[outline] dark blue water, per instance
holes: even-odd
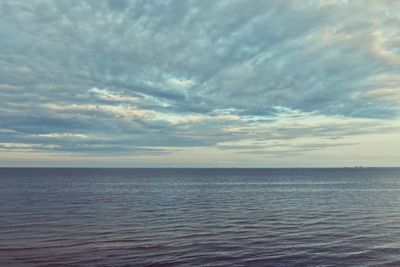
[[[0,169],[0,266],[400,266],[400,169],[359,168],[355,169]]]

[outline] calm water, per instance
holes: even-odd
[[[221,266],[400,266],[400,169],[363,169],[0,169],[0,266]]]

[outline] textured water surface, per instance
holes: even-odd
[[[400,169],[392,168],[351,168],[345,169],[0,169],[0,266],[214,266],[400,266]]]

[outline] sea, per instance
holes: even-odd
[[[400,266],[400,168],[290,168],[286,169],[194,168],[129,168],[125,169],[89,168],[0,168],[0,267],[119,266],[334,266]]]

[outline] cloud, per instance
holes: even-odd
[[[215,147],[222,150],[238,150],[231,144],[245,142],[241,150],[257,153],[276,142],[292,151],[318,150],[333,146],[351,146],[354,142],[342,141],[348,137],[396,132],[399,118],[400,32],[400,3],[393,1],[378,1],[366,5],[360,1],[317,1],[307,2],[289,1],[138,1],[80,1],[66,2],[45,0],[19,1],[0,2],[0,141],[3,149],[14,150],[28,147],[33,151],[50,151],[97,154],[101,153],[128,154],[132,155],[173,152],[180,148]],[[270,153],[285,153],[278,149]],[[261,146],[253,142],[264,142]]]

